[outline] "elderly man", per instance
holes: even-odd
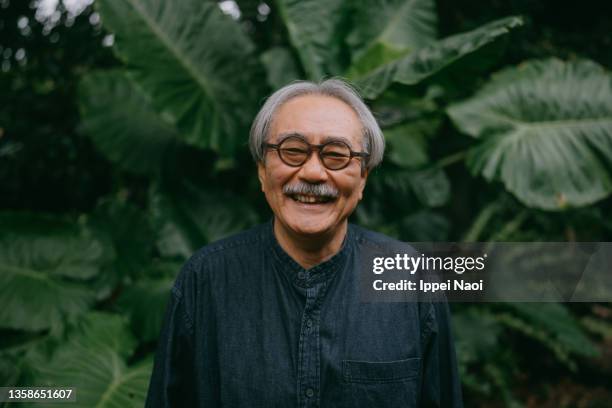
[[[352,88],[340,80],[328,80],[321,83],[295,82],[275,92],[262,107],[251,128],[250,147],[255,159],[261,187],[275,216],[271,222],[202,248],[184,266],[172,290],[147,399],[147,407],[374,407],[461,406],[461,396],[446,304],[429,302],[363,303],[359,295],[359,254],[366,248],[384,248],[394,240],[349,224],[347,220],[361,198],[370,170],[382,161],[385,139],[370,111]]]

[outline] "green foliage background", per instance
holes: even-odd
[[[5,385],[76,385],[80,406],[142,406],[157,337],[172,281],[185,258],[203,245],[270,218],[247,148],[248,126],[266,95],[292,80],[341,76],[351,80],[367,99],[384,130],[388,148],[383,165],[371,174],[364,199],[352,221],[406,241],[611,241],[612,119],[611,34],[600,2],[584,1],[578,11],[568,2],[514,0],[506,2],[407,0],[346,1],[294,0],[222,2],[187,0],[99,0],[76,13],[62,2],[54,15],[42,16],[36,2],[0,0],[0,280],[0,384]],[[466,406],[604,406],[611,398],[612,310],[608,304],[455,304],[452,311]]]

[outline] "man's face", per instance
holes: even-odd
[[[320,161],[317,151],[313,151],[307,161],[301,167],[292,167],[281,161],[277,151],[272,149],[265,149],[265,164],[258,164],[258,173],[263,191],[280,227],[291,233],[306,237],[310,237],[337,233],[341,229],[361,198],[367,177],[367,172],[362,172],[361,159],[354,157],[346,168],[339,170],[329,170]],[[268,143],[277,144],[290,135],[299,135],[311,144],[321,144],[331,140],[340,139],[349,145],[352,151],[362,152],[362,136],[360,120],[352,108],[337,98],[318,95],[305,95],[291,99],[278,108],[271,125]],[[338,193],[329,201],[303,202],[312,200],[313,196],[301,197],[295,194],[287,193],[286,190],[303,184],[330,187]]]

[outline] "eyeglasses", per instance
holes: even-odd
[[[317,145],[309,143],[297,136],[289,136],[278,144],[263,143],[263,147],[277,150],[281,161],[291,167],[298,167],[304,164],[310,157],[315,148],[318,152],[319,158],[325,167],[330,170],[340,170],[346,168],[353,157],[358,157],[365,158],[369,157],[369,153],[363,152],[355,152],[351,150],[349,145],[341,141],[331,141]]]

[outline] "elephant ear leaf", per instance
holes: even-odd
[[[180,135],[173,127],[165,122],[154,110],[148,97],[120,71],[91,72],[79,84],[80,108],[82,119],[80,130],[90,138],[98,150],[110,160],[126,171],[141,174],[157,174],[162,166],[163,159],[175,142],[179,140]]]
[[[178,128],[185,142],[199,147],[211,149],[225,155],[231,155],[241,142],[240,135],[244,135],[252,114],[251,108],[257,106],[259,98],[259,84],[263,82],[258,74],[261,68],[253,54],[254,46],[235,21],[221,12],[216,2],[204,2],[197,0],[188,0],[173,2],[154,0],[102,0],[96,3],[106,28],[115,34],[116,50],[120,58],[124,60],[131,76],[151,98],[154,107],[167,120]]]
[[[410,86],[416,85],[435,76],[441,75],[445,72],[451,72],[451,67],[468,66],[473,64],[486,65],[490,62],[490,47],[494,46],[506,37],[512,30],[523,25],[523,18],[514,16],[497,20],[471,31],[451,36],[434,42],[406,55],[400,54],[394,58],[382,60],[383,64],[378,64],[366,72],[361,69],[355,69],[349,70],[350,78],[356,82],[364,97],[374,99],[384,91],[393,83],[398,83]]]
[[[175,277],[167,277],[151,279],[143,279],[125,288],[118,301],[119,307],[130,317],[130,321],[134,334],[135,332],[141,341],[156,341],[162,328],[162,322],[167,303],[171,295],[171,290]],[[174,269],[175,274],[180,269],[180,265],[176,265]]]
[[[36,385],[54,387],[70,385],[76,391],[76,400],[75,407],[140,407],[144,405],[148,384],[152,369],[152,359],[148,358],[130,367],[125,360],[131,356],[136,344],[131,334],[126,320],[120,316],[94,312],[86,316],[77,329],[73,330],[65,344],[57,349],[49,359],[39,354],[30,357],[29,363],[33,368],[33,379]]]
[[[302,66],[308,77],[314,80],[319,80],[328,75],[337,75],[339,71],[338,67],[341,42],[340,34],[343,3],[343,0],[277,0],[276,2],[281,18],[285,25],[291,42],[298,54]]]
[[[434,0],[377,0],[373,2],[356,2],[354,14],[353,30],[347,38],[347,42],[353,51],[351,70],[352,74],[364,73],[391,60],[405,55],[434,41],[437,36],[437,15]]]
[[[470,99],[452,106],[447,111],[458,129],[482,141],[470,153],[467,164],[475,174],[480,174],[488,180],[500,180],[510,192],[527,205],[546,210],[558,210],[589,205],[608,196],[612,191],[612,181],[609,170],[612,160],[612,79],[609,73],[593,62],[581,60],[571,62],[550,59],[530,61],[499,73],[480,91]]]
[[[114,259],[114,250],[104,240],[100,240],[88,230],[66,220],[48,216],[20,213],[5,213],[0,215],[0,328],[34,331],[62,327],[66,321],[71,321],[88,309],[95,300],[95,292],[85,283],[98,275],[102,268]]]
[[[154,226],[157,233],[157,246],[161,254],[168,257],[182,257],[187,258],[202,246],[243,230],[256,224],[257,217],[254,211],[237,195],[228,191],[201,188],[188,181],[184,181],[171,186],[154,187],[151,191],[151,214]]]
[[[267,81],[269,86],[273,89],[278,89],[292,81],[300,79],[301,76],[298,71],[297,65],[289,49],[282,47],[273,47],[260,55],[260,59],[267,72]]]

